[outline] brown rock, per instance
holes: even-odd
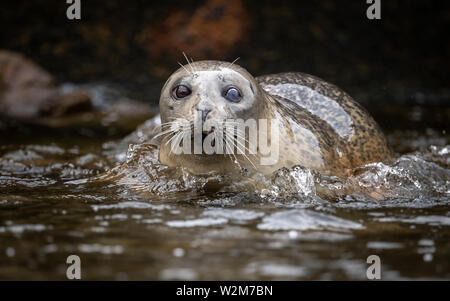
[[[0,51],[0,114],[15,118],[24,119],[28,119],[37,117],[42,109],[51,107],[57,98],[58,92],[54,80],[50,74],[26,58],[19,54],[7,51]]]
[[[64,95],[60,94],[54,78],[45,70],[20,54],[9,51],[0,50],[0,114],[8,117],[20,119],[35,119],[44,115],[59,116],[76,111],[90,109],[90,100],[88,95],[84,92],[76,92]]]
[[[54,117],[59,117],[77,113],[89,111],[92,109],[92,105],[90,97],[87,92],[81,90],[79,91],[75,91],[71,93],[61,95],[58,99],[58,101],[51,109],[48,114]],[[46,112],[42,112],[43,114]]]
[[[175,9],[156,26],[147,27],[142,30],[138,38],[141,41],[147,42],[147,47],[152,56],[159,56],[169,54],[178,58],[183,51],[198,59],[209,57],[222,58],[226,56],[239,42],[243,41],[247,33],[249,15],[243,5],[241,0],[207,0],[204,4],[195,9],[192,15],[188,8],[178,7]]]

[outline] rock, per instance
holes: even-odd
[[[54,117],[60,117],[76,113],[85,112],[92,110],[93,108],[89,94],[85,91],[81,90],[79,91],[75,91],[67,94],[63,94],[59,96],[58,102],[52,107],[48,114]],[[43,115],[47,112],[42,111]]]
[[[241,0],[207,0],[192,13],[188,7],[178,7],[174,10],[158,24],[145,27],[141,33],[140,38],[144,39],[148,36],[147,46],[149,51],[153,57],[157,57],[168,54],[178,58],[183,51],[189,55],[198,58],[206,58],[210,57],[223,58],[227,56],[235,47],[239,43],[243,41],[247,33],[249,16]]]
[[[69,94],[60,94],[56,81],[48,72],[30,60],[19,54],[11,51],[0,50],[0,114],[12,118],[26,120],[30,120],[38,118],[42,116],[60,116],[83,110],[89,110],[91,101],[86,92],[79,91]]]

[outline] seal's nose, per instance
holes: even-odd
[[[207,115],[212,111],[209,109],[198,109],[197,107],[197,111],[201,112],[202,120],[204,123],[206,120]]]

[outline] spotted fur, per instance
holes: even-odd
[[[308,158],[311,166],[320,170],[339,171],[372,162],[382,161],[392,156],[385,137],[377,124],[367,111],[347,94],[337,87],[311,75],[295,72],[297,73],[284,73],[267,75],[256,77],[256,81],[270,96],[273,107],[282,115],[285,128],[292,128],[288,121],[293,120],[296,128],[304,128],[313,133],[318,142],[318,147],[314,146],[300,131],[294,132],[295,139],[291,139],[290,143],[286,143],[284,156],[294,158],[299,156]]]

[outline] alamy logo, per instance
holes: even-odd
[[[246,120],[240,119],[228,119],[223,122],[217,123],[210,122],[202,123],[201,121],[195,122],[181,118],[177,118],[162,125],[162,131],[158,136],[167,136],[166,145],[170,144],[170,152],[177,155],[184,154],[203,154],[210,155],[214,154],[235,155],[241,155],[247,158],[250,155],[258,155],[260,159],[259,165],[273,165],[277,163],[279,158],[279,125],[277,119],[258,119],[260,120],[250,119]]]
[[[369,255],[366,261],[367,264],[371,264],[370,265],[367,269],[366,273],[367,279],[372,280],[377,279],[377,280],[381,279],[381,261],[379,256],[375,255]]]
[[[381,19],[381,0],[366,0],[366,3],[371,5],[367,8],[366,15],[369,20],[380,19]]]
[[[67,278],[71,280],[76,279],[78,280],[81,279],[81,261],[79,256],[75,255],[71,255],[67,257],[66,262],[67,264],[71,264],[67,267],[66,274]]]
[[[66,11],[66,15],[69,20],[75,20],[73,19],[80,20],[81,18],[81,0],[66,0],[66,4],[70,4]]]

